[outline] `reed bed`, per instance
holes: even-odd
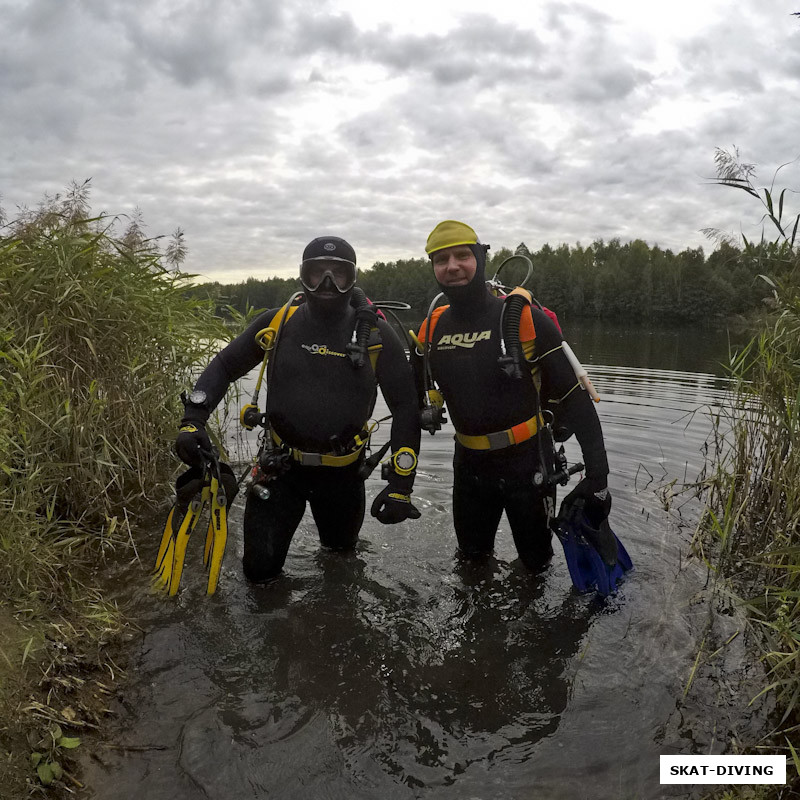
[[[773,732],[752,749],[769,753],[783,752],[789,761],[786,786],[736,787],[714,795],[719,800],[748,797],[766,800],[800,797],[800,252],[797,248],[800,214],[790,214],[785,201],[797,193],[785,187],[776,193],[776,180],[784,168],[797,166],[797,158],[778,167],[769,186],[756,186],[756,165],[743,161],[736,147],[729,151],[719,148],[715,150],[716,184],[746,192],[762,207],[762,235],[759,243],[744,238],[744,258],[752,262],[773,296],[757,334],[730,362],[731,398],[718,412],[704,480],[700,482],[707,504],[693,543],[711,570],[719,597],[737,600],[760,635],[767,680],[760,694],[774,693],[779,715]],[[773,232],[774,240],[767,240],[766,230]],[[719,231],[706,230],[715,239]]]
[[[136,522],[154,508],[169,490],[169,478],[176,463],[170,451],[180,413],[179,395],[227,332],[209,304],[185,296],[192,277],[178,270],[186,248],[179,230],[168,240],[148,238],[137,214],[132,219],[91,215],[88,202],[89,184],[73,185],[65,195],[46,198],[36,210],[23,209],[17,218],[0,228],[0,733],[18,746],[0,754],[0,772],[9,771],[12,782],[0,781],[0,798],[5,790],[22,798],[19,781],[27,777],[27,792],[41,788],[40,783],[69,787],[68,773],[47,771],[55,750],[74,740],[64,732],[93,724],[88,704],[81,706],[74,693],[82,686],[81,670],[95,670],[92,690],[78,691],[78,698],[93,696],[102,707],[102,685],[112,680],[116,669],[104,645],[120,634],[124,621],[95,586],[104,553],[125,542],[133,548]],[[44,724],[35,739],[60,726],[49,755],[41,753],[37,772],[21,768],[21,736]]]
[[[800,298],[795,281],[780,285],[770,282],[774,290],[775,309],[761,332],[731,360],[732,398],[716,416],[709,472],[704,482],[706,507],[694,544],[713,572],[718,591],[737,598],[760,635],[768,682],[761,693],[773,692],[779,709],[775,732],[764,745],[767,752],[784,752],[796,768],[789,787],[762,788],[758,797],[788,797],[800,787]],[[734,793],[726,793],[724,797],[739,797]]]

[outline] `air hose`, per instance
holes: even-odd
[[[356,324],[351,342],[347,346],[347,351],[353,365],[357,368],[362,368],[366,363],[368,352],[368,344],[371,331],[375,324],[376,313],[369,302],[363,290],[359,287],[354,287],[351,298],[350,303],[356,310]]]
[[[501,355],[498,359],[498,362],[505,373],[510,377],[516,379],[522,379],[526,371],[522,367],[527,364],[519,336],[519,330],[523,309],[531,303],[522,293],[510,295],[505,299],[501,313]]]
[[[435,386],[430,369],[429,361],[432,336],[431,331],[431,325],[434,309],[440,300],[445,297],[445,293],[439,293],[433,299],[429,307],[425,325],[426,337],[422,352],[423,407],[420,413],[420,423],[423,430],[427,430],[432,435],[440,429],[446,420],[443,410],[444,402],[442,394]]]

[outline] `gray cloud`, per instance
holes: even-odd
[[[744,228],[760,214],[735,193],[708,185],[715,146],[739,146],[767,180],[779,164],[800,154],[796,135],[800,21],[754,0],[743,0],[733,15],[722,3],[708,25],[694,27],[692,17],[674,41],[659,31],[635,29],[600,3],[547,3],[538,24],[505,21],[491,11],[454,16],[451,26],[431,32],[396,32],[389,20],[364,28],[333,1],[239,0],[222,5],[205,0],[170,2],[7,0],[0,2],[0,142],[0,187],[7,213],[91,176],[94,209],[127,214],[140,207],[151,234],[185,228],[190,254],[187,269],[221,279],[294,272],[304,241],[324,231],[352,238],[362,263],[421,255],[426,234],[439,218],[465,217],[494,245],[590,242],[595,237],[640,238],[675,249],[704,244],[701,227]]]

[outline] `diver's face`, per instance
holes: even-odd
[[[442,286],[449,287],[464,286],[470,283],[477,270],[477,260],[471,249],[465,245],[459,245],[436,251],[432,256],[432,262],[436,279]]]

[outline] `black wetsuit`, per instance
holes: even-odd
[[[577,384],[574,371],[560,347],[562,336],[553,321],[539,308],[531,308],[535,337],[535,370],[541,382],[540,393],[528,372],[521,379],[509,377],[500,367],[500,317],[504,301],[485,291],[473,292],[458,307],[450,306],[436,318],[429,358],[432,376],[442,391],[452,423],[458,432],[472,437],[506,430],[535,416],[540,409],[557,408],[559,418],[567,420],[581,447],[588,477],[605,477],[608,469],[601,427],[590,397]],[[456,440],[454,462],[453,517],[459,548],[467,557],[492,553],[500,517],[505,509],[519,557],[530,569],[539,569],[552,554],[548,515],[553,513],[554,489],[543,491],[533,485],[533,476],[540,466],[539,436],[496,450],[469,449]]]
[[[310,302],[305,302],[284,322],[276,349],[268,366],[267,412],[272,429],[288,445],[301,451],[330,454],[352,442],[354,436],[362,431],[373,410],[377,395],[376,378],[393,417],[391,432],[392,452],[406,446],[418,453],[420,440],[417,405],[410,368],[399,338],[383,319],[377,321],[382,347],[374,373],[368,360],[361,368],[355,368],[345,350],[355,327],[355,310],[347,304],[337,315],[319,313]],[[355,545],[364,516],[365,500],[364,482],[358,475],[361,458],[349,466],[305,466],[293,461],[288,472],[268,482],[270,497],[264,501],[249,493],[244,516],[244,573],[250,581],[265,581],[280,573],[293,535],[309,502],[322,545],[336,549],[349,549]],[[206,392],[210,409],[216,407],[231,384],[262,362],[264,352],[255,340],[256,333],[269,325],[279,308],[261,313],[244,332],[218,353],[197,381],[196,388]]]

